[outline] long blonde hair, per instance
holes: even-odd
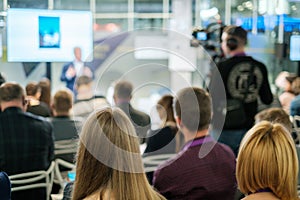
[[[236,173],[238,185],[241,192],[245,194],[254,193],[261,189],[269,188],[276,196],[282,200],[291,200],[298,199],[297,194],[298,159],[295,146],[290,134],[284,126],[278,123],[273,124],[266,121],[262,121],[257,124],[251,129],[246,134],[242,141],[237,159],[237,169]]]
[[[77,157],[76,170],[76,176],[72,200],[77,200],[85,198],[93,194],[98,193],[99,199],[103,199],[108,192],[114,199],[127,200],[152,199],[165,199],[151,188],[144,173],[142,161],[139,148],[139,143],[133,126],[127,116],[118,108],[112,108],[108,107],[95,112],[89,116],[82,129]]]

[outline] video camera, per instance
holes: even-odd
[[[221,47],[221,37],[223,30],[225,26],[220,23],[212,23],[207,26],[207,29],[203,29],[195,28],[193,29],[192,34],[193,38],[191,39],[190,44],[193,47],[199,47],[200,45],[206,50],[209,52],[215,62],[217,62],[223,58],[224,56]]]
[[[212,23],[207,26],[207,29],[203,29],[195,28],[194,29],[192,32],[193,39],[192,39],[190,44],[191,44],[192,47],[197,47],[200,45],[201,45],[207,50],[218,50],[216,49],[220,47],[221,40],[221,36],[223,29],[224,26],[220,23]]]

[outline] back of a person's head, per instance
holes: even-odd
[[[72,108],[73,100],[73,93],[68,89],[61,89],[63,90],[58,90],[55,94],[53,98],[53,107],[56,112],[70,112],[68,111]]]
[[[170,121],[175,122],[174,114],[173,109],[173,96],[171,95],[165,95],[161,97],[157,103],[157,108],[158,112],[164,112],[164,114],[166,117],[166,121]]]
[[[279,123],[286,127],[291,133],[292,129],[292,123],[289,116],[286,112],[286,111],[281,108],[277,108],[273,107],[274,108],[268,108],[261,111],[255,115],[255,122],[257,123],[263,121],[268,121],[274,123]]]
[[[106,192],[111,192],[114,199],[145,199],[157,196],[151,188],[143,172],[143,166],[139,148],[139,143],[133,126],[124,112],[118,108],[114,108],[106,107],[91,114],[87,119],[83,126],[80,136],[80,143],[77,155],[76,176],[73,199],[82,199],[99,191],[99,196],[103,197]]]
[[[194,87],[189,87],[183,89],[178,92],[176,97],[175,104],[175,110],[176,116],[180,118],[182,123],[191,131],[200,131],[208,128],[211,120],[212,111],[211,110],[211,99],[208,93],[204,90],[200,88]]]
[[[30,96],[34,96],[39,92],[41,92],[41,89],[38,83],[36,82],[29,82],[26,86],[26,95]]]
[[[25,94],[24,90],[21,85],[17,84],[19,83],[6,82],[0,86],[0,102],[7,102],[17,100],[22,100]]]
[[[300,93],[300,77],[297,77],[292,83],[291,89],[292,87],[292,91],[295,95],[299,95]]]
[[[274,195],[283,200],[291,200],[298,199],[297,194],[298,159],[294,143],[290,134],[284,126],[278,123],[273,123],[266,121],[262,121],[257,124],[248,131],[241,142],[239,153],[237,159],[237,168],[236,175],[239,189],[242,193],[247,194],[254,193],[262,189],[270,189]]]
[[[44,102],[49,106],[50,106],[51,96],[51,83],[49,79],[47,78],[42,78],[44,79],[40,80],[38,84],[41,89],[41,92],[40,101]]]
[[[91,81],[93,81],[91,77],[85,75],[81,75],[83,76],[78,77],[75,82],[76,87],[78,88],[83,85],[87,85],[91,83],[93,82]]]
[[[118,98],[124,99],[131,98],[133,87],[133,85],[128,81],[122,80],[120,81],[119,81],[115,84],[114,89],[114,96]]]
[[[227,33],[230,37],[237,39],[239,42],[243,43],[243,45],[247,44],[247,31],[240,26],[231,25],[224,27],[223,33]]]

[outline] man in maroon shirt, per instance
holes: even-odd
[[[211,119],[211,100],[209,94],[201,88],[184,88],[178,94],[175,103],[176,120],[179,128],[183,134],[186,142],[182,149],[175,157],[170,159],[158,167],[154,174],[153,183],[154,187],[163,195],[168,199],[207,199],[216,200],[220,199],[225,200],[233,200],[236,189],[235,168],[235,155],[229,147],[213,140],[209,133],[209,126]]]

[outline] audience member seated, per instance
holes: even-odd
[[[82,125],[82,118],[78,117],[71,117],[70,115],[70,111],[72,107],[73,101],[73,92],[66,88],[67,89],[59,90],[55,93],[52,103],[52,107],[51,105],[53,111],[54,117],[49,118],[53,125],[53,130],[55,138],[55,141],[66,140],[77,139]],[[69,162],[74,162],[74,154],[70,154],[66,155],[55,156],[61,158]]]
[[[0,169],[6,172],[9,176],[11,175],[28,172],[48,169],[54,157],[54,136],[52,130],[52,125],[41,117],[25,112],[26,107],[25,92],[23,88],[19,84],[8,82],[0,86],[0,104],[3,112],[0,115],[0,156],[1,160],[0,165]],[[12,200],[23,199],[37,199],[42,200],[46,198],[46,190],[44,189],[33,189],[16,192],[12,192]]]
[[[291,85],[292,85],[292,83],[295,79],[297,77],[296,74],[291,73],[284,71],[280,73],[279,74],[275,81],[275,83],[279,88],[283,90],[283,91],[279,96],[279,100],[282,107],[289,115],[290,109],[290,105],[291,101],[295,98],[295,94],[293,93]]]
[[[178,130],[174,116],[172,104],[173,104],[173,96],[169,95],[165,95],[157,102],[156,109],[158,113],[161,120],[161,125],[159,129],[155,130],[149,130],[147,134],[146,144],[147,144],[146,148],[143,155],[144,157],[149,156],[163,154],[167,154],[176,153],[176,149],[177,145],[175,144],[179,143],[179,139],[175,137]],[[147,177],[150,183],[152,183],[153,176],[153,172],[148,172]]]
[[[10,200],[11,198],[11,185],[8,175],[4,172],[0,172],[0,194],[1,200]]]
[[[282,124],[262,121],[249,130],[244,137],[241,143],[237,160],[237,167],[236,176],[239,188],[241,192],[247,195],[243,200],[253,200],[251,199],[260,200],[272,199],[291,200],[298,200],[297,188],[298,161],[294,143],[290,134]]]
[[[73,106],[73,115],[81,117],[85,119],[96,109],[98,109],[104,106],[108,105],[108,103],[105,98],[104,96],[100,96],[94,95],[93,86],[93,81],[91,77],[85,76],[81,76],[76,79],[75,86],[75,88],[77,92],[76,100]]]
[[[233,152],[228,146],[216,142],[209,134],[209,127],[212,115],[211,106],[211,99],[208,93],[202,89],[198,88],[186,88],[179,91],[180,92],[176,95],[175,108],[176,121],[180,130],[183,134],[186,143],[181,150],[175,157],[168,160],[159,166],[157,170],[154,172],[153,185],[158,191],[168,199],[196,199],[233,200],[236,190],[235,167],[235,156]]]
[[[27,98],[29,101],[28,107],[27,108],[27,112],[33,113],[33,114],[45,117],[50,117],[51,113],[50,109],[47,105],[46,103],[42,102],[39,100],[41,95],[41,87],[35,82],[31,82],[26,85],[26,90]]]
[[[289,116],[285,111],[283,108],[268,108],[261,111],[255,115],[255,123],[258,123],[262,121],[268,121],[274,123],[279,123],[283,125],[289,132],[291,132],[293,131],[292,127],[292,123],[290,120]]]
[[[165,199],[161,195],[154,191],[151,186],[147,181],[144,171],[140,153],[138,140],[133,126],[125,113],[118,108],[111,108],[108,107],[98,110],[89,116],[82,129],[77,157],[76,170],[76,176],[73,190],[72,199],[75,200],[105,199],[103,200],[116,199],[121,200],[126,199],[130,200],[159,199]]]
[[[51,107],[51,83],[49,79],[44,77],[44,78],[41,79],[38,84],[41,89],[40,102],[44,102],[50,109]]]
[[[157,103],[156,108],[162,123],[160,129],[156,130],[150,130],[147,135],[147,141],[146,139],[147,145],[144,153],[145,157],[147,154],[151,155],[155,154],[168,153],[175,153],[176,151],[176,142],[174,137],[175,137],[178,130],[176,124],[176,122],[174,116],[172,104],[173,104],[173,97],[170,95],[164,95]]]
[[[137,134],[140,139],[140,144],[145,143],[147,132],[150,128],[151,127],[151,123],[149,115],[134,108],[132,106],[130,102],[132,97],[133,85],[129,82],[124,80],[116,83],[114,87],[114,91],[113,98],[116,105],[124,111],[129,118],[133,124],[135,128]]]
[[[299,117],[300,113],[300,94],[299,96],[300,92],[300,77],[298,77],[293,81],[292,85],[292,89],[294,93],[297,96],[291,101],[290,108],[290,115],[293,116],[298,115]]]

